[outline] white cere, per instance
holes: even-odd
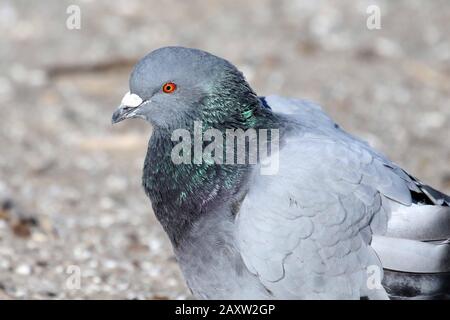
[[[143,100],[142,98],[135,94],[131,94],[130,92],[127,92],[124,96],[121,102],[121,104],[127,107],[138,107],[141,103],[142,105]]]

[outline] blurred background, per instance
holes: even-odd
[[[446,193],[450,193],[450,4],[448,0],[346,1],[275,0],[240,1],[138,1],[132,0],[110,1],[44,1],[0,0],[0,151],[0,299],[30,298],[35,299],[54,298],[147,299],[188,298],[189,293],[182,279],[167,238],[153,215],[150,204],[141,187],[141,171],[151,127],[140,121],[128,121],[112,127],[110,123],[111,115],[128,89],[128,77],[133,64],[148,52],[162,46],[179,45],[200,48],[230,60],[242,70],[259,95],[278,94],[317,101],[345,129],[363,138],[414,175]],[[381,29],[367,29],[367,7],[376,4],[381,12]],[[79,7],[81,15],[79,30],[66,27],[70,15],[66,11],[71,4]]]

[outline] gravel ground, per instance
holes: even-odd
[[[273,93],[316,100],[347,130],[364,138],[416,176],[445,192],[450,193],[450,105],[450,5],[447,0],[359,1],[329,1],[146,1],[21,1],[3,0],[0,5],[0,101],[2,120],[0,135],[0,299],[61,299],[68,298],[99,299],[136,298],[143,299],[190,298],[175,261],[168,240],[155,218],[140,185],[141,169],[151,127],[137,120],[111,127],[110,116],[127,89],[128,76],[132,65],[146,53],[158,47],[176,44],[201,48],[231,60],[243,71],[254,88],[261,96]],[[66,29],[66,9],[72,3],[81,8],[81,30]],[[366,7],[372,3],[381,8],[381,30],[368,30]]]

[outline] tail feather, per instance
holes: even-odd
[[[384,275],[382,283],[387,293],[391,299],[450,299],[450,241],[438,242],[429,242],[374,236],[372,242],[372,246],[378,254],[384,269]]]
[[[436,243],[428,242],[423,242],[414,240],[394,238],[374,235],[372,239],[371,245],[377,254],[381,261],[383,268],[396,271],[415,273],[437,273],[450,272],[450,243],[446,242],[440,242]]]
[[[445,240],[450,237],[450,207],[433,205],[418,205],[414,204],[408,207],[398,204],[392,203],[391,207],[391,218],[389,219],[387,231],[385,235],[390,237],[424,241],[428,241]]]
[[[424,184],[408,174],[411,185],[410,189],[413,203],[410,207],[390,201],[391,213],[386,233],[382,236],[373,235],[372,244],[382,263],[384,270],[383,285],[391,299],[450,299],[450,197]]]
[[[429,186],[419,182],[419,187],[423,193],[427,195],[432,202],[436,205],[449,207],[450,205],[450,196],[447,195]]]
[[[450,299],[450,273],[427,274],[407,273],[389,270],[385,270],[382,284],[391,299]]]
[[[399,169],[400,170],[409,177],[409,181],[411,186],[410,188],[413,200],[417,204],[428,205],[443,206],[450,207],[450,196],[447,195],[435,189],[430,186],[425,184],[418,179],[409,174],[405,170]]]

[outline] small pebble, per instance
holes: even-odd
[[[30,266],[25,264],[20,264],[22,265],[17,266],[15,270],[16,273],[20,275],[30,275],[32,270]]]

